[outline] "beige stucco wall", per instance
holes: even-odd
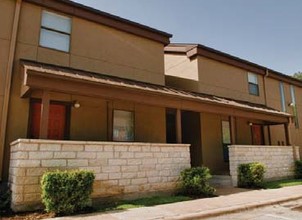
[[[223,117],[213,114],[201,113],[201,128],[202,150],[202,157],[203,165],[210,168],[212,174],[221,174],[225,173],[228,169],[228,163],[224,162],[223,155],[222,133],[221,122]]]
[[[260,96],[250,95],[248,89],[248,71],[240,68],[236,67],[204,57],[198,55],[198,68],[200,84],[199,85],[199,92],[221,96],[230,98],[238,100],[242,100],[257,103],[264,104],[263,76],[259,75],[258,76],[259,92]]]
[[[254,162],[258,162],[262,163],[265,167],[266,171],[264,175],[264,180],[281,179],[292,178],[294,175],[294,164],[295,160],[300,159],[299,154],[299,147],[285,146],[249,146],[232,145],[229,146],[230,164],[230,172],[232,179],[233,185],[237,187],[238,175],[238,167],[240,164]]]
[[[75,17],[72,17],[72,25],[70,53],[61,52],[47,48],[39,47],[40,24],[42,8],[28,3],[23,3],[20,20],[20,25],[18,37],[18,42],[23,46],[17,45],[32,52],[35,60],[42,62],[71,67],[106,74],[143,81],[158,84],[164,84],[164,59],[163,44],[120,31]],[[24,53],[25,57],[16,57],[19,58],[29,58]]]
[[[11,153],[10,174],[9,179],[12,192],[12,200],[11,205],[14,211],[26,211],[35,209],[41,207],[41,190],[39,181],[44,172],[48,170],[67,169],[79,169],[90,170],[94,172],[96,177],[94,184],[92,197],[106,199],[109,197],[117,197],[121,198],[142,196],[143,194],[175,190],[179,179],[179,175],[182,170],[190,167],[190,160],[189,145],[185,144],[161,144],[131,143],[93,142],[59,141],[37,140],[26,140],[24,139],[13,142],[11,148]]]

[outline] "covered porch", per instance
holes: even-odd
[[[205,165],[209,167],[215,175],[229,173],[229,166],[227,145],[272,145],[270,127],[282,125],[282,132],[284,136],[284,145],[291,145],[289,127],[291,115],[275,110],[262,105],[227,99],[204,94],[190,92],[161,85],[156,85],[63,67],[29,61],[21,60],[21,74],[22,78],[21,93],[22,100],[29,100],[25,104],[29,110],[27,111],[28,122],[23,129],[23,135],[9,137],[10,143],[20,137],[27,138],[90,141],[112,141],[158,143],[185,143],[190,144],[191,166]]]

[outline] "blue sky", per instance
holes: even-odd
[[[302,70],[302,0],[73,0],[75,1],[124,18],[167,32],[174,35],[170,42],[193,43],[199,43],[230,54],[259,64],[289,75]]]

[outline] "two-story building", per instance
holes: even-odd
[[[228,153],[227,146],[231,144],[256,145],[282,145],[301,144],[298,110],[301,106],[301,82],[263,67],[200,45],[169,44],[172,35],[68,0],[0,0],[0,7],[0,171],[2,180],[7,181],[9,175],[12,186],[14,205],[40,201],[39,178],[47,169],[60,168],[88,168],[94,170],[101,185],[99,194],[113,195],[169,189],[175,187],[180,170],[190,165],[195,166],[204,165],[209,167],[214,174],[228,173]],[[296,116],[291,126],[292,115]],[[190,144],[190,156],[188,146],[182,143]]]

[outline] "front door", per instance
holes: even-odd
[[[50,103],[49,108],[48,132],[48,139],[57,140],[61,140],[66,139],[68,131],[68,123],[67,117],[68,107],[66,104],[58,103]],[[29,138],[31,138],[38,139],[39,137],[40,130],[41,110],[41,102],[36,100],[31,103],[30,115],[30,119]]]
[[[255,145],[264,145],[264,140],[263,129],[262,125],[252,125],[251,130],[252,128],[252,144]]]

